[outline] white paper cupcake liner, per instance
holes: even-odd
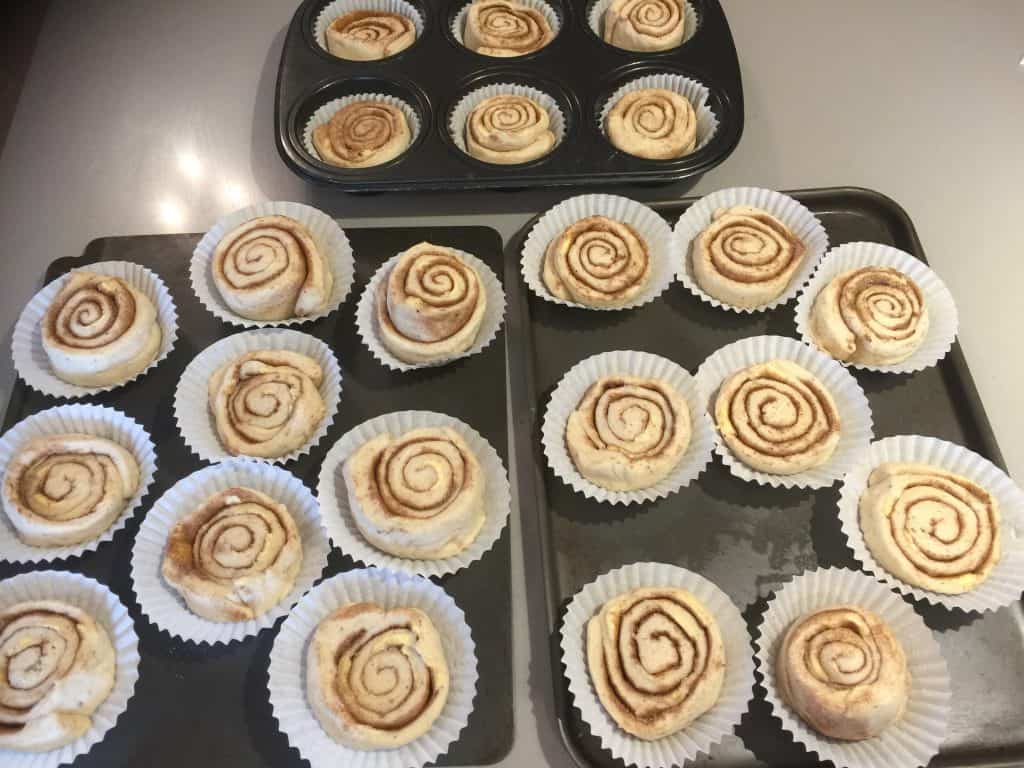
[[[553,44],[560,31],[561,25],[561,19],[555,9],[543,0],[513,0],[518,4],[539,12],[546,18],[553,34],[553,39],[545,48]],[[465,46],[463,34],[467,15],[472,4],[472,0],[464,5],[456,15],[451,24],[451,32],[458,43]],[[514,60],[522,57],[494,57],[483,54],[478,54],[497,61],[508,60]],[[540,51],[535,51],[524,55],[531,55]]]
[[[335,443],[322,461],[317,490],[322,522],[334,546],[358,562],[395,571],[427,577],[440,577],[468,567],[492,548],[506,525],[511,509],[511,493],[507,472],[498,453],[483,436],[467,424],[453,417],[429,411],[400,411],[383,415],[366,421],[350,430]],[[463,551],[449,558],[433,560],[395,556],[379,550],[365,539],[354,521],[343,471],[343,464],[360,446],[382,434],[389,433],[396,437],[411,430],[424,427],[445,427],[453,429],[464,439],[479,462],[485,478],[485,522],[473,542]]]
[[[605,136],[608,115],[621,98],[627,94],[644,89],[664,89],[685,97],[692,105],[696,115],[697,125],[696,145],[689,154],[696,153],[709,143],[717,131],[719,121],[708,102],[710,91],[706,86],[697,80],[682,75],[670,73],[659,73],[640,77],[625,84],[618,89],[606,100],[599,113],[598,127]]]
[[[423,35],[424,21],[418,10],[411,4],[402,0],[336,0],[324,7],[317,17],[314,24],[314,38],[321,49],[329,53],[326,40],[326,32],[331,23],[336,19],[350,12],[362,10],[396,14],[403,16],[412,21],[416,34],[416,39],[412,45],[416,44]],[[381,60],[391,59],[390,55]],[[347,60],[340,57],[336,57],[342,60]]]
[[[716,427],[716,451],[733,475],[745,480],[775,487],[825,488],[831,486],[861,460],[873,437],[872,415],[866,395],[850,371],[817,349],[792,338],[776,336],[756,336],[740,340],[719,349],[706,359],[695,374],[696,384],[713,422],[714,400],[722,383],[731,375],[750,366],[779,359],[795,362],[813,374],[833,397],[840,419],[840,439],[830,459],[823,464],[801,473],[786,476],[760,472],[749,467],[736,457],[724,443]]]
[[[952,295],[939,276],[923,262],[910,254],[884,244],[865,242],[852,242],[833,248],[824,257],[814,274],[803,288],[795,309],[796,325],[801,337],[809,344],[816,345],[810,330],[810,316],[815,299],[836,276],[845,271],[872,266],[892,267],[913,279],[922,292],[929,319],[928,331],[920,346],[912,355],[902,362],[888,365],[871,365],[859,363],[844,363],[852,367],[891,373],[912,373],[933,366],[946,356],[955,341],[958,329],[958,312]]]
[[[674,50],[692,39],[699,26],[699,17],[693,5],[687,0],[683,0],[684,33],[680,46],[664,51],[638,52],[630,52],[638,56],[661,53]],[[603,34],[604,30],[603,21],[606,11],[612,4],[613,0],[598,0],[590,6],[588,17],[588,23],[591,30],[599,39],[604,40]]]
[[[169,289],[156,273],[141,265],[125,261],[104,261],[78,267],[70,272],[87,271],[120,278],[148,297],[155,307],[162,334],[161,343],[155,358],[144,370],[127,380],[106,386],[94,387],[81,386],[63,381],[55,374],[43,346],[42,337],[43,317],[65,283],[67,275],[60,276],[36,293],[22,312],[14,328],[11,343],[14,366],[21,378],[33,389],[57,398],[81,398],[118,388],[138,379],[160,363],[171,352],[177,337],[177,311]]]
[[[628,765],[635,765],[641,768],[664,768],[683,765],[699,756],[732,732],[747,709],[752,690],[754,668],[748,644],[749,633],[740,611],[725,592],[712,582],[696,573],[670,564],[650,562],[640,562],[615,569],[600,576],[577,592],[568,605],[561,632],[562,661],[575,706],[605,750]],[[646,741],[621,730],[602,705],[592,684],[587,663],[586,644],[586,624],[606,602],[629,591],[646,587],[666,587],[686,589],[694,595],[716,619],[725,648],[726,668],[722,691],[714,706],[680,732],[652,741]]]
[[[36,571],[15,576],[3,581],[0,591],[0,610],[25,601],[56,600],[72,605],[88,613],[107,631],[116,655],[115,683],[112,691],[91,716],[92,725],[84,734],[68,745],[44,752],[37,753],[0,749],[0,763],[7,768],[53,768],[70,763],[102,740],[126,709],[135,689],[139,674],[138,640],[131,617],[117,596],[101,583],[76,573],[59,571]]]
[[[994,610],[1019,601],[1024,587],[1024,492],[1007,474],[983,457],[959,445],[932,437],[901,435],[873,442],[844,477],[838,504],[839,519],[855,558],[879,579],[902,594],[947,608],[978,612]],[[998,502],[1001,519],[1000,530],[1002,555],[987,580],[969,592],[958,595],[943,594],[910,585],[885,570],[873,556],[867,546],[860,526],[859,501],[867,487],[868,478],[874,469],[886,462],[925,463],[966,477],[992,494]]]
[[[26,544],[19,539],[10,519],[9,502],[5,493],[1,494],[5,513],[0,530],[0,560],[12,562],[48,562],[77,556],[96,549],[103,542],[110,541],[118,530],[122,529],[142,502],[153,482],[157,461],[154,444],[143,426],[114,408],[78,403],[58,406],[32,415],[18,423],[0,438],[0,474],[5,478],[9,464],[24,444],[37,437],[75,433],[89,434],[108,439],[128,449],[139,464],[139,486],[119,517],[99,537],[74,545],[49,547],[37,547]]]
[[[548,301],[566,306],[602,311],[613,311],[638,307],[653,301],[672,284],[679,255],[670,227],[659,214],[641,203],[620,196],[604,194],[587,194],[566,199],[543,214],[532,227],[524,243],[520,266],[524,280],[533,293]],[[549,244],[570,226],[583,219],[597,214],[630,225],[639,233],[648,246],[651,262],[651,273],[645,289],[627,304],[614,307],[591,307],[558,298],[550,293],[544,283],[542,276],[545,255]]]
[[[235,325],[250,328],[293,325],[315,321],[337,310],[345,300],[352,286],[354,274],[354,264],[351,247],[344,232],[335,220],[319,210],[298,202],[265,202],[236,211],[220,219],[203,237],[194,249],[190,265],[190,280],[193,290],[203,305],[222,321]],[[252,320],[237,314],[225,302],[214,280],[211,265],[215,249],[224,236],[240,225],[255,218],[274,215],[287,216],[299,222],[306,227],[320,251],[325,255],[333,274],[334,281],[328,303],[322,310],[312,315],[277,321]]]
[[[131,577],[141,610],[154,625],[174,637],[201,644],[229,643],[250,637],[271,626],[282,616],[311,588],[326,567],[330,547],[321,525],[319,506],[309,489],[296,477],[280,467],[247,459],[235,459],[202,469],[180,480],[160,497],[146,516],[136,537],[132,552]],[[294,520],[302,541],[302,563],[292,589],[275,607],[257,618],[238,622],[215,622],[193,614],[179,593],[164,580],[161,570],[171,529],[182,517],[198,508],[214,495],[233,487],[245,487],[260,491],[286,507]]]
[[[302,598],[282,624],[270,656],[268,688],[273,715],[291,743],[313,768],[336,768],[341,765],[356,768],[419,768],[443,755],[465,727],[472,709],[478,677],[475,645],[463,612],[442,588],[428,580],[378,569],[358,569],[337,575],[321,583]],[[403,607],[417,608],[427,614],[439,633],[450,673],[450,691],[442,712],[427,733],[403,747],[374,751],[361,751],[342,746],[327,735],[308,704],[306,693],[306,658],[308,642],[320,622],[339,607],[356,602],[373,602],[387,609]]]
[[[555,475],[579,493],[601,502],[624,505],[651,502],[676,492],[697,478],[711,460],[715,439],[713,425],[705,410],[694,379],[685,369],[669,359],[641,351],[619,350],[594,355],[579,362],[564,375],[553,391],[544,416],[541,441],[545,456]],[[670,474],[653,486],[635,491],[614,491],[605,489],[587,479],[578,471],[566,446],[565,435],[568,420],[591,385],[600,377],[627,375],[665,380],[684,398],[689,408],[691,431],[690,443],[679,462]]]
[[[248,352],[263,350],[285,350],[303,354],[317,361],[323,371],[323,379],[319,390],[327,410],[320,424],[303,446],[284,456],[273,459],[250,458],[255,460],[282,463],[292,461],[308,453],[325,435],[337,412],[342,386],[340,369],[336,358],[328,345],[313,336],[293,330],[282,329],[241,332],[215,342],[197,355],[185,369],[175,391],[174,409],[176,422],[186,444],[202,460],[214,462],[223,461],[234,457],[221,444],[209,405],[208,384],[210,378],[220,366]]]
[[[469,155],[465,140],[465,129],[469,113],[486,99],[498,96],[523,96],[531,99],[547,112],[549,119],[549,127],[555,137],[555,143],[548,155],[556,150],[564,138],[566,121],[564,114],[555,99],[547,93],[539,89],[515,83],[498,83],[485,86],[469,92],[453,108],[448,124],[449,134],[452,140],[461,151]]]
[[[809,279],[828,248],[828,236],[823,226],[810,210],[793,198],[773,190],[754,187],[724,188],[695,202],[679,219],[674,230],[682,258],[678,267],[678,278],[684,286],[703,301],[713,306],[741,313],[750,313],[766,311],[786,303],[796,296]],[[752,206],[768,212],[780,221],[801,240],[805,248],[803,260],[786,290],[773,301],[758,307],[737,307],[721,301],[707,294],[698,284],[693,274],[690,251],[692,242],[711,224],[713,214],[717,209],[739,205]]]
[[[479,276],[486,296],[487,303],[476,339],[469,349],[452,357],[427,363],[408,363],[401,360],[389,351],[381,342],[376,310],[376,300],[378,285],[386,279],[404,251],[393,256],[381,265],[368,282],[358,301],[356,312],[356,325],[359,336],[375,358],[391,370],[406,371],[445,365],[459,359],[479,353],[493,342],[503,323],[506,303],[502,284],[491,268],[476,256],[454,248],[449,248],[465,262],[474,268]]]
[[[773,714],[794,737],[823,761],[831,761],[838,768],[883,768],[927,765],[945,738],[951,697],[949,673],[938,643],[921,618],[901,599],[869,576],[849,570],[832,568],[805,572],[786,584],[770,599],[760,627],[756,628],[753,642],[756,660]],[[911,689],[907,709],[903,718],[876,737],[860,741],[843,741],[824,736],[811,729],[781,698],[776,682],[775,659],[784,635],[793,622],[814,611],[841,604],[857,605],[874,613],[885,622],[903,647],[911,677]]]
[[[405,118],[410,132],[409,148],[404,151],[403,156],[414,145],[418,138],[421,128],[421,123],[418,113],[408,102],[394,96],[378,93],[358,93],[335,99],[319,107],[308,120],[303,131],[303,147],[313,159],[324,162],[317,151],[313,142],[313,132],[316,128],[329,122],[338,111],[352,102],[370,100],[384,103],[399,109]],[[332,165],[331,167],[338,172],[364,169],[350,169]]]

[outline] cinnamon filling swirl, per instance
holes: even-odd
[[[525,55],[537,51],[549,44],[555,37],[549,22],[543,13],[530,7],[508,0],[474,0],[467,13],[463,36],[466,47],[484,55],[496,57],[512,57]]]
[[[679,46],[683,40],[685,29],[684,5],[682,0],[613,0],[604,13],[603,39],[614,46],[632,51],[645,52],[666,50]]]
[[[344,168],[363,168],[384,164],[401,155],[409,146],[412,140],[410,127],[401,109],[390,103],[371,100],[356,100],[338,110],[327,123],[316,127],[313,131],[312,139],[315,149],[324,162]]]
[[[606,129],[609,140],[617,148],[629,154],[643,158],[664,160],[679,158],[694,151],[697,141],[697,117],[693,106],[685,96],[666,89],[648,88],[628,92],[621,96],[608,113],[606,120]]]
[[[325,33],[327,49],[332,55],[348,60],[363,61],[378,60],[392,56],[411,46],[416,39],[416,29],[412,20],[398,13],[370,10],[355,10],[344,14],[331,22]]]

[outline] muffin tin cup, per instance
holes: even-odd
[[[141,504],[153,482],[157,464],[157,457],[152,439],[140,424],[114,408],[96,405],[75,403],[57,406],[30,416],[15,425],[0,438],[0,474],[5,477],[9,466],[23,445],[33,438],[74,433],[88,434],[108,439],[129,450],[136,460],[139,468],[139,486],[121,513],[107,529],[95,538],[78,544],[64,546],[42,547],[28,545],[20,540],[11,521],[11,503],[4,488],[2,502],[6,514],[0,527],[0,560],[11,562],[47,562],[74,557],[96,549],[123,528]]]
[[[423,578],[372,568],[344,572],[322,582],[301,599],[282,624],[270,654],[268,688],[272,713],[289,742],[313,768],[335,768],[343,765],[364,768],[419,768],[445,754],[465,727],[473,707],[478,677],[475,645],[463,612],[441,587]],[[306,660],[308,643],[320,622],[340,607],[359,602],[373,602],[386,609],[406,607],[419,609],[427,615],[439,633],[450,674],[450,688],[447,700],[439,716],[425,734],[404,746],[373,751],[355,750],[335,742],[324,731],[308,703],[306,691]]]
[[[774,487],[822,488],[831,486],[855,466],[867,450],[873,436],[872,415],[866,395],[850,371],[820,351],[796,339],[777,336],[754,336],[726,345],[709,356],[700,367],[695,376],[697,387],[710,418],[714,423],[714,404],[720,387],[728,377],[748,367],[778,359],[791,361],[802,366],[817,378],[833,398],[840,418],[840,439],[831,457],[821,465],[794,475],[776,475],[752,469],[735,456],[725,444],[716,428],[716,452],[732,474],[744,480]]]
[[[553,34],[552,41],[542,48],[519,56],[497,57],[484,54],[477,54],[487,59],[510,62],[520,60],[525,56],[530,56],[539,53],[554,43],[561,30],[562,20],[553,6],[543,0],[512,0],[520,5],[540,12],[548,22]],[[450,30],[457,43],[465,47],[463,32],[470,7],[473,3],[472,0],[464,4],[451,21]]]
[[[682,258],[678,268],[678,278],[689,291],[705,302],[713,306],[739,313],[750,313],[766,311],[786,303],[795,297],[809,279],[828,248],[828,236],[821,222],[803,205],[791,197],[773,190],[753,187],[723,188],[696,201],[679,219],[674,230]],[[783,223],[804,243],[805,251],[802,262],[785,291],[768,304],[752,308],[732,306],[709,295],[699,286],[693,274],[691,248],[693,241],[711,224],[713,214],[717,209],[739,205],[750,206],[766,211]]]
[[[238,326],[249,328],[296,325],[317,320],[337,310],[346,299],[351,289],[354,275],[354,262],[351,247],[343,230],[333,218],[319,210],[299,203],[274,201],[261,203],[238,210],[218,220],[196,246],[190,264],[190,281],[197,298],[208,310],[222,321]],[[253,320],[237,314],[225,302],[213,278],[212,262],[214,253],[221,240],[235,228],[250,220],[265,216],[287,216],[297,221],[307,229],[319,249],[325,256],[333,274],[334,281],[330,297],[325,307],[315,314],[275,321]]]
[[[525,162],[538,162],[557,150],[565,137],[567,120],[556,99],[541,89],[516,83],[504,82],[484,86],[471,91],[460,99],[453,109],[448,122],[448,130],[451,140],[461,151],[479,161],[493,165],[486,160],[473,156],[468,150],[465,139],[466,124],[470,112],[485,100],[497,96],[510,95],[527,97],[537,103],[548,115],[550,128],[555,138],[555,143],[546,155]],[[523,163],[507,164],[515,167]]]
[[[949,673],[938,642],[920,617],[901,599],[869,576],[849,570],[832,568],[804,572],[785,584],[770,598],[760,626],[755,628],[753,642],[755,658],[774,717],[781,721],[782,728],[822,761],[831,761],[838,768],[888,768],[892,766],[925,766],[938,751],[946,736],[951,696]],[[860,741],[844,741],[824,736],[811,729],[781,698],[776,677],[775,660],[786,631],[793,622],[816,610],[843,604],[851,604],[870,610],[886,623],[904,649],[911,678],[911,687],[907,709],[902,719],[875,737]]]
[[[480,279],[487,301],[481,325],[473,345],[467,350],[453,357],[427,363],[406,363],[390,352],[381,342],[376,311],[376,297],[379,284],[387,278],[404,251],[385,261],[369,280],[358,302],[356,310],[356,325],[359,336],[374,357],[390,370],[407,371],[446,365],[459,359],[479,353],[493,342],[504,320],[506,304],[504,292],[500,280],[484,262],[471,254],[455,249],[451,249],[464,261],[475,269]]]
[[[667,358],[636,350],[619,350],[594,355],[579,362],[566,373],[553,390],[542,424],[541,442],[547,462],[556,476],[576,491],[591,499],[604,503],[629,505],[652,502],[676,492],[689,484],[701,474],[711,460],[715,439],[713,426],[704,408],[693,377],[683,368]],[[688,406],[691,429],[690,442],[681,458],[670,474],[653,486],[635,491],[613,491],[605,489],[584,477],[575,466],[566,444],[565,435],[568,420],[591,385],[601,377],[623,375],[666,380],[682,397]]]
[[[138,640],[130,614],[118,597],[103,584],[77,573],[60,571],[37,571],[18,575],[5,580],[0,595],[0,611],[22,602],[54,600],[75,606],[92,616],[107,632],[115,653],[115,679],[112,691],[91,715],[91,725],[85,733],[66,746],[42,752],[27,752],[0,748],[0,761],[7,768],[53,768],[72,763],[77,757],[90,751],[116,724],[134,694],[139,675],[139,661]]]
[[[272,329],[240,332],[212,344],[196,356],[185,369],[175,391],[174,412],[179,431],[188,447],[203,461],[218,462],[234,458],[221,444],[209,405],[208,382],[215,371],[221,366],[248,352],[263,350],[286,350],[303,354],[315,360],[322,368],[324,376],[319,389],[326,411],[318,427],[301,447],[281,457],[270,459],[251,457],[254,461],[283,463],[295,460],[308,453],[324,437],[337,412],[342,387],[340,367],[329,345],[314,337],[294,330]]]
[[[180,480],[158,499],[143,521],[135,540],[131,560],[131,578],[139,606],[150,622],[173,637],[200,644],[225,644],[244,639],[272,626],[311,588],[326,567],[329,544],[322,529],[318,504],[312,493],[298,478],[280,467],[247,459],[235,459],[201,469]],[[200,617],[189,609],[183,597],[163,579],[162,570],[169,534],[178,521],[198,508],[214,495],[233,487],[247,487],[263,493],[286,507],[294,520],[302,541],[302,563],[291,590],[281,601],[267,612],[253,619],[235,622],[219,622]]]
[[[812,276],[803,288],[795,308],[796,326],[801,337],[809,344],[817,346],[810,330],[812,308],[817,297],[835,277],[845,271],[866,267],[892,267],[910,277],[920,288],[929,317],[928,331],[917,350],[904,361],[887,365],[873,365],[858,363],[844,363],[850,367],[881,372],[902,374],[913,373],[935,365],[946,356],[955,341],[958,329],[958,311],[952,295],[939,276],[922,261],[905,252],[884,244],[865,242],[852,242],[835,247],[826,254]]]
[[[103,261],[83,266],[69,272],[87,271],[122,279],[150,299],[156,310],[158,323],[161,329],[161,342],[155,357],[143,370],[125,381],[103,386],[89,387],[65,382],[56,375],[43,346],[42,335],[43,320],[48,309],[68,279],[67,274],[57,278],[36,293],[22,312],[14,328],[11,343],[14,366],[19,376],[33,389],[57,398],[81,398],[112,390],[130,383],[147,373],[169,355],[177,339],[177,310],[172,296],[163,280],[154,272],[138,264],[125,261]]]
[[[902,594],[917,600],[967,612],[991,611],[1017,602],[1024,590],[1024,492],[1008,475],[985,458],[959,445],[935,438],[916,435],[900,435],[879,440],[871,444],[862,457],[845,475],[838,504],[838,514],[842,529],[857,560],[878,579]],[[885,462],[925,463],[964,476],[991,493],[998,502],[1001,519],[1000,526],[1001,556],[987,580],[967,593],[956,595],[944,594],[913,586],[890,574],[877,562],[866,544],[860,524],[859,503],[872,471]]]
[[[320,157],[313,142],[313,133],[315,129],[330,122],[331,118],[341,109],[355,101],[373,101],[382,102],[399,109],[405,118],[410,132],[409,147],[395,159],[388,161],[388,165],[400,159],[414,147],[421,133],[421,120],[417,111],[407,101],[388,94],[367,92],[348,95],[329,101],[316,109],[306,123],[302,133],[303,147],[311,158],[329,165],[338,173],[364,171],[373,166],[365,168],[346,168],[332,165]]]
[[[629,51],[609,43],[605,43],[614,48],[636,56],[648,56],[668,53],[687,43],[697,32],[699,25],[699,17],[692,3],[687,0],[682,0],[683,9],[684,31],[680,45],[672,48],[656,51]],[[614,0],[597,0],[590,5],[587,17],[587,21],[590,29],[598,39],[604,41],[604,15]]]
[[[313,31],[314,39],[324,53],[344,61],[356,61],[335,56],[327,49],[326,34],[328,28],[337,18],[354,11],[371,11],[401,15],[412,21],[417,37],[409,47],[415,46],[424,33],[424,18],[415,6],[403,0],[335,0],[323,8],[316,18]],[[376,61],[382,61],[392,58],[388,56]]]
[[[560,647],[573,703],[605,750],[628,765],[635,765],[641,768],[665,768],[676,765],[681,766],[708,752],[713,745],[732,733],[748,706],[754,677],[754,668],[748,643],[749,634],[740,610],[723,590],[707,579],[691,571],[669,564],[641,561],[603,574],[582,588],[569,602],[562,625]],[[618,726],[601,704],[592,683],[587,664],[586,643],[586,624],[606,602],[632,590],[646,587],[668,587],[689,590],[717,621],[725,650],[726,667],[722,690],[714,706],[681,731],[653,741],[646,741],[628,734]]]
[[[488,552],[500,537],[507,523],[511,508],[511,493],[507,471],[494,447],[471,426],[453,417],[428,411],[398,411],[368,420],[348,431],[329,451],[322,462],[317,489],[317,494],[322,512],[322,523],[334,546],[353,559],[364,564],[418,576],[438,578],[468,567]],[[433,560],[396,556],[378,549],[365,539],[355,523],[343,471],[344,462],[360,447],[370,440],[388,432],[395,437],[411,430],[424,427],[446,427],[454,430],[464,439],[481,466],[484,478],[485,521],[477,535],[467,548],[451,557]]]
[[[645,205],[621,196],[602,194],[587,194],[567,199],[550,209],[539,218],[525,240],[520,265],[523,278],[532,292],[545,300],[565,306],[598,311],[615,311],[639,307],[656,299],[673,283],[679,254],[671,230],[662,217]],[[573,224],[595,214],[631,225],[646,242],[651,260],[651,274],[643,291],[627,304],[614,307],[592,307],[561,299],[551,294],[545,285],[542,276],[545,255],[549,244]]]

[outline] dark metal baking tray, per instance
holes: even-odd
[[[284,42],[276,89],[274,121],[277,147],[284,161],[301,177],[347,191],[507,188],[571,185],[588,188],[615,183],[692,181],[724,160],[738,144],[743,128],[743,95],[738,59],[729,26],[718,0],[691,0],[700,19],[695,36],[675,50],[641,55],[604,44],[590,29],[586,19],[593,0],[548,0],[563,21],[555,41],[534,54],[507,60],[480,55],[459,45],[449,29],[456,14],[470,0],[410,0],[425,19],[424,33],[413,47],[382,61],[354,62],[333,57],[317,45],[313,32],[315,19],[330,0],[306,0],[296,11]],[[626,81],[654,72],[680,73],[698,79],[711,90],[710,105],[720,121],[715,137],[700,150],[678,160],[654,161],[634,157],[613,148],[598,127],[597,116],[608,96]],[[567,119],[567,133],[560,145],[546,157],[521,165],[503,166],[480,162],[457,149],[447,131],[449,113],[461,97],[476,87],[501,82],[533,85],[555,96]],[[367,169],[339,169],[311,156],[303,147],[302,132],[310,116],[320,106],[338,97],[372,91],[402,98],[420,114],[421,136],[411,149],[390,163]]]
[[[647,559],[675,563],[704,574],[730,594],[752,626],[759,624],[766,596],[791,575],[820,566],[858,567],[846,545],[835,512],[839,487],[815,491],[776,489],[748,484],[732,476],[717,458],[694,484],[678,493],[646,506],[613,507],[588,500],[558,480],[547,466],[540,447],[539,428],[550,392],[563,373],[581,359],[608,349],[635,348],[669,357],[693,372],[712,351],[742,337],[767,333],[796,336],[792,302],[767,313],[745,315],[714,309],[677,284],[649,306],[622,312],[590,312],[558,306],[534,296],[519,280],[509,281],[511,383],[520,507],[536,509],[541,560],[545,579],[555,705],[564,746],[580,766],[622,766],[603,750],[572,704],[559,655],[560,622],[569,598],[597,575],[623,564]],[[1020,603],[981,617],[924,605],[916,607],[936,633],[950,667],[955,697],[947,741],[932,766],[1017,764],[1024,760],[1024,621]],[[877,437],[909,432],[933,435],[962,444],[1004,467],[1003,460],[959,345],[938,366],[907,377],[853,370],[870,398]],[[910,218],[892,199],[865,189],[835,188],[790,193],[820,217],[834,245],[859,239],[891,244],[924,260],[924,253]],[[808,753],[781,730],[756,685],[755,700],[736,733],[711,751],[715,766],[813,765]],[[683,200],[653,205],[672,225],[693,200]],[[529,224],[506,247],[509,272],[517,263]]]
[[[175,387],[187,363],[211,342],[242,329],[222,323],[200,304],[189,287],[188,262],[200,235],[185,234],[102,238],[90,243],[81,259],[58,259],[47,269],[46,282],[81,264],[110,259],[130,260],[155,269],[169,286],[178,308],[180,326],[176,348],[156,369],[125,387],[88,399],[118,408],[145,425],[157,446],[158,466],[154,486],[132,521],[97,551],[53,566],[81,572],[110,586],[131,611],[140,640],[140,678],[126,712],[102,742],[75,762],[77,768],[124,766],[286,767],[308,765],[288,743],[271,714],[266,687],[269,656],[276,629],[228,646],[198,646],[172,639],[142,617],[129,580],[130,549],[143,514],[170,485],[204,465],[187,448],[174,423],[172,404]],[[422,240],[447,244],[475,254],[503,276],[501,241],[496,231],[481,227],[346,229],[356,257],[356,278],[352,293],[339,312],[298,328],[328,342],[336,353],[343,375],[339,412],[326,437],[306,456],[284,466],[315,491],[320,464],[329,447],[350,427],[379,414],[407,408],[441,411],[466,421],[488,439],[508,466],[504,330],[485,351],[447,366],[406,373],[390,372],[374,359],[357,336],[354,316],[356,300],[382,259]],[[511,748],[513,733],[511,660],[510,546],[507,528],[493,549],[467,569],[440,580],[467,616],[477,648],[479,675],[477,694],[467,727],[439,765],[472,765],[497,763]],[[4,421],[5,430],[24,417],[58,403],[17,382]],[[325,577],[353,567],[353,562],[335,550],[331,553]],[[0,579],[35,568],[29,565],[0,563]]]

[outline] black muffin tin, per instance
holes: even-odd
[[[703,173],[721,163],[737,145],[743,129],[743,97],[739,65],[731,33],[718,0],[690,0],[698,18],[697,30],[689,40],[671,51],[647,54],[625,51],[606,44],[591,30],[586,18],[594,0],[547,0],[562,20],[556,39],[540,51],[514,59],[483,56],[460,45],[451,31],[452,21],[469,0],[408,0],[424,18],[424,32],[411,47],[384,61],[351,62],[331,55],[317,43],[313,32],[316,19],[330,0],[305,0],[295,13],[284,43],[275,97],[275,127],[278,149],[285,162],[301,177],[346,191],[512,188],[547,186],[595,187],[615,183],[666,183],[689,179],[695,182]],[[683,74],[701,82],[710,90],[709,105],[720,123],[713,138],[699,150],[677,160],[645,160],[617,150],[608,141],[597,121],[603,106],[615,89],[640,76],[657,73]],[[488,164],[466,155],[453,143],[448,130],[449,116],[460,99],[474,88],[497,82],[531,85],[552,95],[567,118],[564,140],[548,156],[516,166]],[[403,99],[417,112],[422,126],[418,137],[406,152],[389,163],[365,169],[342,169],[322,162],[304,149],[302,138],[305,125],[316,109],[331,100],[356,93],[383,93]]]

